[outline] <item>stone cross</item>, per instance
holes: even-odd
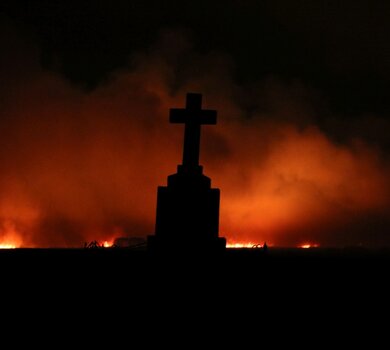
[[[184,123],[185,125],[184,143],[183,154],[183,167],[187,169],[191,169],[199,167],[200,137],[201,125],[206,124],[212,125],[216,124],[217,113],[216,110],[206,110],[201,108],[202,100],[202,95],[195,93],[187,93],[186,100],[186,108],[184,109],[176,108],[170,109],[170,123]]]

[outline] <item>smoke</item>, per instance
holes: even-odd
[[[202,130],[201,162],[214,187],[221,188],[220,235],[232,240],[260,242],[282,245],[293,245],[309,242],[325,245],[367,244],[386,245],[390,244],[389,227],[389,167],[380,142],[373,138],[373,125],[368,136],[364,117],[352,122],[334,115],[325,116],[326,98],[300,81],[284,82],[271,76],[250,86],[237,85],[234,80],[234,65],[230,58],[216,52],[201,54],[194,52],[186,38],[177,33],[166,32],[154,46],[129,58],[129,68],[113,72],[110,78],[91,92],[85,92],[56,73],[43,70],[39,63],[39,50],[11,25],[2,25],[0,41],[4,54],[0,63],[2,82],[0,90],[0,243],[12,240],[19,245],[36,247],[79,246],[90,240],[110,240],[118,236],[144,236],[154,232],[157,186],[166,184],[166,176],[175,172],[177,164],[181,161],[183,127],[168,124],[169,107],[183,107],[186,91],[203,92],[204,107],[218,110],[218,126],[205,126]],[[385,120],[375,117],[382,129],[390,127]]]

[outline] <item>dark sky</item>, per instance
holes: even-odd
[[[0,236],[22,235],[24,244],[41,245],[76,244],[83,239],[124,234],[144,235],[153,231],[155,190],[180,160],[181,129],[167,124],[168,107],[182,104],[185,92],[192,88],[204,93],[207,105],[219,110],[219,125],[214,129],[204,129],[203,163],[217,186],[222,190],[221,227],[228,238],[294,245],[310,241],[331,245],[362,244],[390,245],[389,159],[390,107],[390,3],[383,1],[228,0],[224,1],[200,0],[196,2],[136,0],[88,1],[5,1],[0,3],[0,71],[3,83],[0,89],[0,128],[4,148],[0,151],[0,191]],[[160,160],[161,143],[166,147],[166,164]]]
[[[228,0],[223,2],[200,0],[195,2],[135,0],[129,1],[39,1],[9,1],[9,5],[2,3],[6,14],[25,26],[33,32],[42,50],[42,62],[49,68],[60,69],[66,77],[79,84],[91,86],[99,83],[112,70],[127,64],[129,55],[137,51],[148,47],[157,40],[163,29],[176,29],[185,32],[195,50],[201,52],[218,51],[226,53],[232,57],[236,81],[251,82],[272,75],[288,80],[297,78],[322,92],[333,111],[388,113],[389,109],[388,91],[390,75],[390,4],[384,1],[329,1],[281,0],[259,1],[254,0],[238,1]]]

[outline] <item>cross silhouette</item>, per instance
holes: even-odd
[[[216,110],[209,110],[201,109],[202,101],[202,95],[197,93],[187,93],[186,100],[186,109],[174,108],[170,109],[170,123],[184,123],[185,125],[184,143],[183,154],[183,167],[187,169],[191,169],[199,167],[200,137],[201,125],[204,124],[212,125],[216,124],[217,113]]]

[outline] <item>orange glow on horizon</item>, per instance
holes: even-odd
[[[0,222],[0,249],[10,249],[19,248],[23,245],[22,244],[23,241],[21,237],[22,235],[16,228],[14,223],[10,220],[7,220],[3,222]]]
[[[227,248],[260,248],[264,246],[260,244],[259,243],[249,242],[230,242],[232,243],[227,242],[226,247]]]
[[[15,244],[11,243],[0,243],[0,249],[14,249],[18,247]]]
[[[102,245],[104,248],[108,248],[113,246],[113,242],[109,241],[107,241],[107,240],[103,242]]]
[[[320,246],[318,244],[314,244],[306,243],[301,245],[298,246],[298,247],[303,249],[316,248]]]

